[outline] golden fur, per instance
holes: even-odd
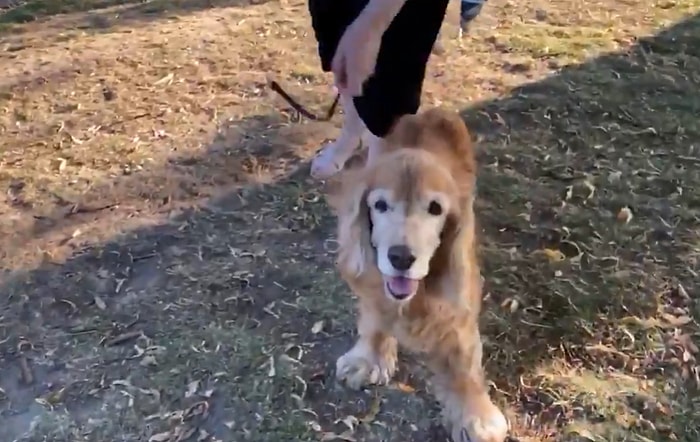
[[[358,339],[354,347],[337,360],[337,377],[354,389],[366,384],[388,383],[397,367],[397,342],[409,350],[423,355],[434,374],[433,382],[436,395],[443,405],[445,419],[455,442],[501,442],[505,439],[508,427],[505,417],[489,398],[482,365],[482,346],[478,326],[481,303],[481,278],[474,245],[475,223],[473,209],[476,169],[475,157],[467,127],[457,114],[438,109],[432,109],[419,115],[402,117],[387,139],[387,148],[377,160],[362,168],[348,169],[341,173],[338,194],[329,196],[329,202],[337,214],[339,250],[337,265],[342,276],[358,298]],[[386,294],[386,273],[377,266],[383,238],[393,235],[397,231],[404,232],[401,237],[430,255],[429,268],[418,284],[416,293],[401,302]],[[390,195],[391,203],[403,209],[389,210],[393,227],[378,233],[372,229],[383,222],[369,203],[374,192]],[[420,207],[424,207],[425,195],[440,195],[447,212],[433,218],[421,214]],[[423,234],[430,236],[437,227],[436,240],[419,242],[416,238]]]

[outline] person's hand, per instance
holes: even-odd
[[[347,28],[339,42],[332,63],[332,71],[335,77],[335,82],[340,92],[353,96],[362,96],[363,85],[374,72],[384,30],[363,14],[360,14]]]

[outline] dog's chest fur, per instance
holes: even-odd
[[[465,310],[460,310],[446,301],[431,298],[420,293],[406,305],[401,305],[386,299],[381,301],[383,316],[386,322],[387,332],[395,337],[401,346],[414,353],[420,353],[433,354],[455,346],[458,342],[469,338],[465,334],[476,319],[472,312]]]

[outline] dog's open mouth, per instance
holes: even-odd
[[[407,278],[402,276],[389,277],[385,276],[385,283],[388,293],[397,300],[404,300],[415,294],[418,290],[420,280]]]

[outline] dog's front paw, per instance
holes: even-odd
[[[490,400],[487,404],[482,405],[481,409],[472,409],[465,413],[461,422],[454,426],[452,434],[453,442],[505,442],[509,428],[508,422],[504,415]]]
[[[339,381],[343,382],[349,387],[353,389],[358,389],[365,385],[381,385],[389,383],[396,370],[397,361],[396,350],[388,351],[382,355],[377,355],[357,344],[356,346],[337,360],[336,367],[336,376]]]

